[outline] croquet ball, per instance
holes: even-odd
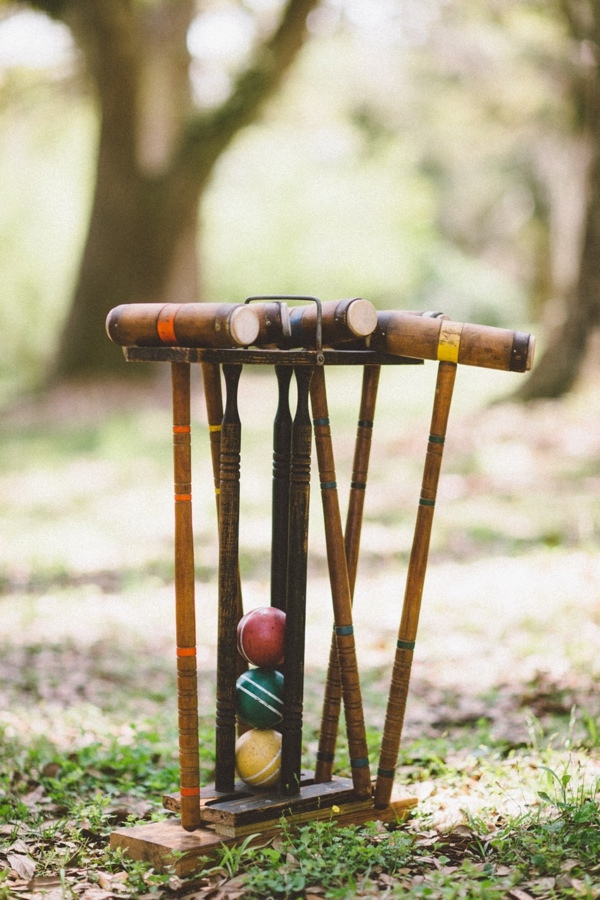
[[[241,655],[251,664],[264,668],[275,668],[284,662],[285,612],[274,607],[260,607],[245,614],[239,622],[237,631],[238,649]]]
[[[258,788],[268,788],[274,786],[279,778],[281,762],[281,735],[273,730],[267,730],[251,729],[240,736],[236,743],[236,769],[238,775],[247,785]]]
[[[279,671],[262,669],[251,669],[239,676],[236,683],[236,698],[237,712],[241,720],[254,728],[271,729],[282,719],[283,711],[283,676]]]

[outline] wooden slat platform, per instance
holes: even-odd
[[[187,832],[181,827],[179,819],[174,818],[165,821],[114,830],[110,837],[110,849],[122,848],[132,859],[146,861],[159,871],[171,867],[175,873],[182,876],[201,871],[207,861],[220,852],[224,846],[232,846],[252,836],[251,845],[267,844],[280,830],[280,819],[239,826],[239,832],[234,836],[215,832],[214,825],[208,824],[192,832]],[[383,810],[376,810],[370,801],[357,801],[346,803],[333,803],[339,811],[333,811],[331,805],[320,809],[306,810],[301,809],[285,818],[291,827],[298,826],[315,819],[322,818],[332,819],[339,825],[361,825],[374,820],[386,822],[401,822],[417,804],[416,797],[394,797],[390,806]]]

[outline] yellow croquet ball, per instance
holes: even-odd
[[[240,736],[236,743],[236,768],[238,776],[249,786],[262,789],[272,787],[278,783],[281,763],[281,735],[274,730],[262,729],[251,729]]]

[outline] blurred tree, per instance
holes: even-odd
[[[195,0],[16,0],[17,4],[35,8],[68,25],[82,53],[86,70],[95,90],[101,120],[95,186],[89,227],[71,306],[63,330],[54,371],[56,378],[73,378],[98,375],[115,369],[122,362],[119,351],[104,336],[104,321],[109,310],[122,302],[182,302],[199,299],[197,256],[198,205],[216,162],[241,128],[254,121],[268,98],[276,91],[307,36],[306,18],[320,0],[286,0],[270,28],[254,19],[256,39],[241,69],[235,73],[226,96],[218,103],[201,109],[194,101],[187,37],[199,9]],[[240,3],[248,15],[266,4]]]
[[[528,380],[524,382],[517,394],[522,399],[556,398],[568,392],[575,383],[586,355],[591,335],[600,323],[600,3],[596,0],[556,0],[559,10],[567,24],[570,38],[568,55],[570,104],[575,135],[586,150],[585,206],[582,229],[578,271],[572,287],[563,299],[563,314],[550,333],[545,350]]]

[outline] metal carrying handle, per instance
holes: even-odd
[[[320,299],[314,296],[296,295],[254,295],[247,298],[244,302],[248,304],[255,301],[271,301],[278,302],[293,301],[314,302],[317,307],[317,314],[315,336],[316,365],[324,365],[324,355],[322,351],[322,304]],[[287,337],[291,336],[291,330],[290,333]]]

